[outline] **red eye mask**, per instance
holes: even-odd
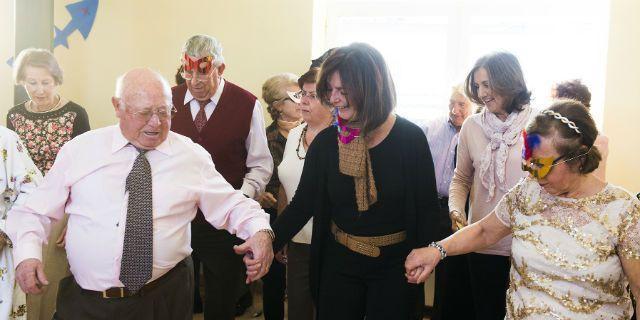
[[[214,60],[213,56],[207,56],[197,59],[192,57],[185,53],[183,60],[184,71],[194,73],[192,72],[196,72],[202,74],[209,74],[213,66],[213,62]]]

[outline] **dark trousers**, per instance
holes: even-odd
[[[298,320],[313,320],[315,311],[309,283],[310,245],[301,243],[290,242],[288,245],[287,258],[288,256],[287,267],[287,279],[288,301],[288,318]]]
[[[263,308],[265,320],[284,320],[284,304],[286,285],[286,265],[283,264],[274,259],[268,273],[262,278],[263,282]],[[277,212],[274,208],[264,209],[270,216],[270,223],[273,224],[277,217]],[[295,319],[290,316],[288,317],[291,319]]]
[[[241,243],[239,239],[223,230],[217,230],[208,224],[195,223],[195,220],[192,224],[192,242],[193,254],[202,262],[205,285],[204,314],[204,320],[231,320],[235,318],[236,304],[239,294],[240,284],[244,279],[245,273],[242,258],[233,251],[233,245]]]
[[[286,266],[274,259],[269,271],[263,278],[263,308],[265,320],[284,320],[284,300],[286,284],[285,273],[286,275]]]
[[[189,256],[182,262],[178,264],[167,275],[156,280],[155,286],[151,289],[138,296],[105,299],[84,292],[76,282],[73,276],[67,277],[60,281],[57,299],[57,310],[53,320],[110,320],[114,319],[125,320],[192,320],[193,278],[193,269],[191,260]]]
[[[408,250],[405,243],[384,247],[380,257],[372,258],[352,251],[340,244],[332,240],[327,240],[320,279],[320,287],[318,307],[318,319],[322,320],[327,319],[335,320],[342,319],[364,319],[370,320],[383,319],[415,319],[418,293],[422,286],[408,284],[405,275],[404,263]]]
[[[432,320],[442,320],[475,319],[475,314],[471,290],[468,260],[468,255],[460,255],[448,257],[439,263],[436,269],[435,276],[434,306]],[[445,222],[441,227],[442,234],[439,238],[446,238],[452,234],[448,205],[448,198],[443,198],[440,203],[441,211],[441,219]]]
[[[509,283],[509,276],[510,262],[509,257],[504,256],[473,253],[468,254],[469,262],[469,268],[476,319],[483,320],[504,319],[506,312],[506,293]]]

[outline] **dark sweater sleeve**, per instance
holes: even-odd
[[[76,113],[76,117],[74,121],[72,136],[72,138],[76,137],[76,136],[81,134],[90,130],[90,125],[88,115],[85,109],[78,105],[77,108]]]
[[[325,131],[317,136],[309,148],[298,187],[292,200],[276,221],[273,226],[276,237],[274,244],[274,250],[278,251],[295,236],[310,219],[314,212],[314,205],[318,197],[324,194],[322,189],[325,184],[322,182],[326,180],[325,170],[327,166],[326,161],[327,147],[331,140],[326,138],[328,132]]]
[[[418,227],[417,234],[417,246],[422,247],[441,238],[441,230],[442,220],[437,190],[433,161],[428,142],[423,132],[417,131],[414,135],[415,164],[415,173],[416,200],[417,202],[416,223]]]

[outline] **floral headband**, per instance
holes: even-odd
[[[552,110],[545,110],[541,113],[546,114],[552,116],[556,119],[567,125],[569,128],[573,129],[576,133],[581,134],[581,132],[574,122],[563,116],[559,113]]]

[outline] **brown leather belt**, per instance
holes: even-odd
[[[111,298],[123,298],[135,296],[141,296],[149,292],[155,288],[165,279],[171,274],[175,272],[181,266],[186,264],[185,259],[176,264],[173,268],[157,279],[144,285],[141,289],[136,292],[129,291],[126,287],[113,287],[108,289],[104,291],[96,291],[83,289],[80,291],[84,294],[90,295],[95,297],[108,299]]]
[[[380,257],[380,247],[387,246],[403,242],[406,238],[406,231],[403,231],[387,235],[366,237],[364,236],[355,236],[347,233],[342,230],[332,221],[331,230],[335,240],[349,249],[355,252],[371,257]]]

